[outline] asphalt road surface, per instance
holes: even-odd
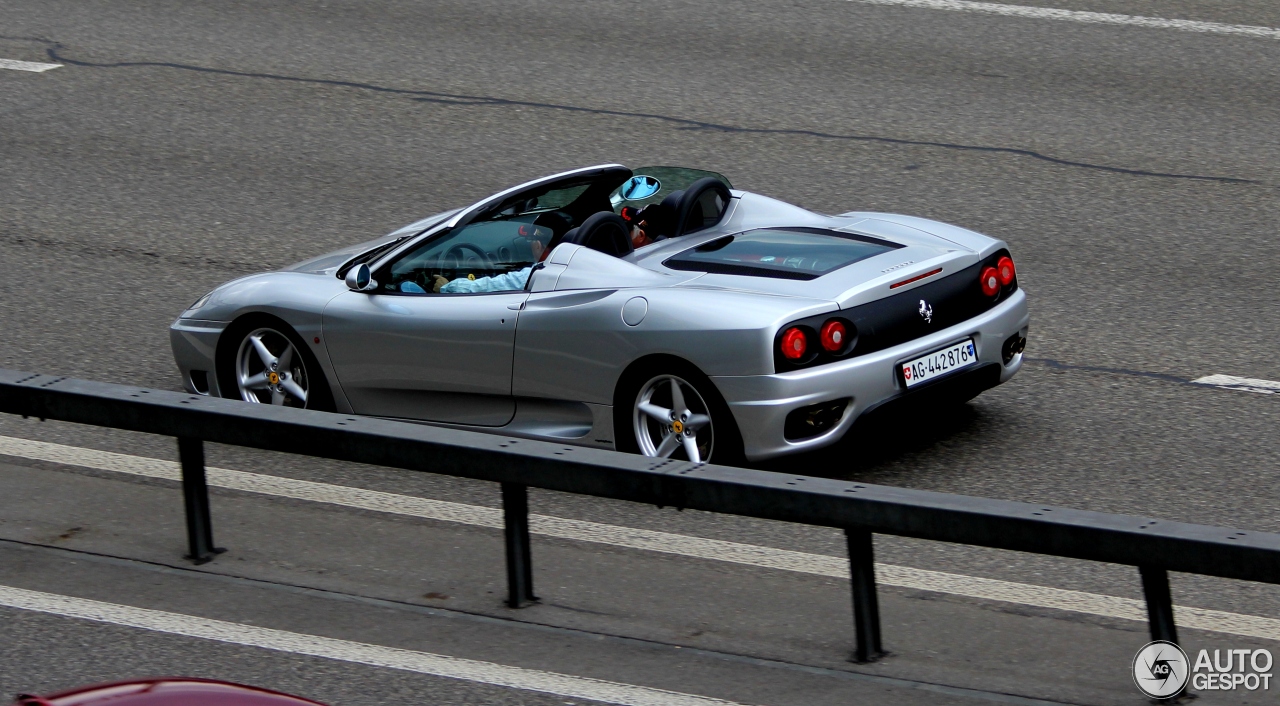
[[[1280,27],[1280,5],[1262,1],[1024,0],[1027,7],[1187,20],[1158,27],[1072,15],[1016,16],[857,0],[421,1],[0,0],[0,59],[62,65],[44,72],[0,70],[0,367],[178,389],[166,327],[187,304],[226,279],[288,264],[543,174],[591,163],[684,164],[726,173],[735,185],[825,212],[884,210],[946,220],[1008,240],[1033,310],[1028,364],[1013,381],[944,416],[890,419],[857,430],[835,449],[764,465],[774,470],[1280,532],[1280,397],[1192,383],[1214,373],[1280,382],[1280,310],[1274,300],[1280,262],[1280,33],[1221,27]],[[868,666],[847,662],[853,636],[843,578],[625,546],[538,535],[534,554],[541,605],[515,612],[502,607],[501,535],[488,526],[357,508],[342,498],[317,503],[256,491],[214,489],[216,533],[229,552],[199,569],[184,563],[176,485],[124,467],[176,456],[171,440],[3,417],[0,447],[0,692],[41,691],[128,675],[180,673],[235,679],[340,704],[744,703],[751,704],[1051,702],[1141,704],[1128,664],[1146,638],[1145,624],[1112,614],[1044,607],[1051,588],[1129,599],[1141,597],[1135,570],[880,537],[876,551],[886,565],[998,580],[1021,588],[1026,600],[901,585],[881,590],[889,658]],[[843,555],[840,535],[827,531],[536,492],[537,514],[833,558]],[[498,491],[485,484],[226,448],[209,448],[211,466],[492,508]],[[1215,613],[1182,632],[1189,648],[1280,647],[1280,589],[1174,575],[1177,604],[1250,617],[1237,625]],[[40,456],[14,438],[129,455],[114,472],[90,452]],[[1202,703],[1273,703],[1272,692],[1203,694]],[[218,634],[260,637],[218,639],[202,632],[200,617],[241,625]]]

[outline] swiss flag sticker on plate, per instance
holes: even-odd
[[[903,372],[905,379],[910,380],[911,378],[911,368],[908,366],[903,366]]]

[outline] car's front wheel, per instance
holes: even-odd
[[[230,338],[220,347],[219,382],[223,396],[252,403],[331,411],[333,406],[326,380],[315,358],[290,328],[273,322],[259,321],[233,327]]]
[[[690,367],[675,366],[664,369],[651,369],[635,374],[620,392],[615,409],[615,436],[619,450],[655,457],[678,459],[699,463],[715,462],[732,465],[740,463],[742,454],[738,433],[729,411],[708,379]]]

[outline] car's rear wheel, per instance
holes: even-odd
[[[219,384],[223,396],[251,403],[329,411],[333,409],[332,395],[318,362],[291,328],[271,321],[253,321],[234,326],[223,335],[229,339],[220,347]]]
[[[705,463],[710,462],[733,465],[742,462],[741,441],[729,410],[708,379],[690,366],[676,365],[637,371],[623,384],[615,410],[615,436],[619,450],[655,457]]]

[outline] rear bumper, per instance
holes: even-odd
[[[170,326],[170,341],[176,363],[181,373],[185,389],[189,392],[200,394],[208,394],[216,397],[220,396],[215,371],[215,352],[219,337],[228,324],[224,322],[190,319],[179,319]]]
[[[962,323],[895,347],[844,361],[793,372],[756,376],[724,376],[711,378],[732,411],[744,441],[746,457],[754,461],[818,448],[837,442],[861,414],[898,398],[924,396],[927,391],[955,387],[960,384],[990,387],[1008,381],[1020,368],[1024,358],[1019,352],[1006,364],[1002,357],[1003,342],[1017,333],[1025,337],[1030,323],[1025,293],[1019,289],[1006,301],[987,312]],[[978,366],[912,388],[909,394],[898,374],[898,364],[957,342],[972,336],[978,355]],[[850,400],[839,422],[820,435],[789,441],[783,433],[787,415],[798,408],[845,399]]]

